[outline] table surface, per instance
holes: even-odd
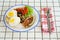
[[[0,40],[60,40],[60,0],[0,0]],[[43,33],[42,34],[41,29],[39,24],[38,27],[34,28],[35,29],[30,30],[27,32],[14,32],[4,26],[3,20],[3,16],[6,10],[10,7],[16,5],[17,4],[24,4],[28,5],[33,6],[40,12],[39,10],[41,9],[39,8],[48,7],[53,9],[54,18],[55,22],[55,26],[56,30],[55,28],[56,31],[50,34],[48,33]]]

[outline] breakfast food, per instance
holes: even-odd
[[[11,10],[11,11],[7,13],[7,17],[12,17],[17,16],[17,11],[15,10]]]
[[[23,24],[25,27],[26,29],[28,27],[31,22],[32,24],[33,18],[33,16],[26,18],[23,23]]]
[[[15,8],[9,11],[6,16],[6,22],[11,26],[16,26],[20,24],[21,24],[25,27],[23,28],[27,28],[31,26],[33,22],[34,18],[33,13],[34,13],[33,9],[29,6],[23,6],[25,7],[21,7]]]
[[[11,18],[10,18],[9,22],[10,26],[15,26],[19,24],[20,22],[20,18],[18,17],[13,17]]]

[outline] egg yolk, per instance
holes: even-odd
[[[13,15],[14,17],[14,11],[13,13],[12,11],[8,13],[8,16],[12,17]]]
[[[14,19],[12,19],[8,22],[13,23],[14,23]]]

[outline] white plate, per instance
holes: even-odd
[[[5,21],[6,15],[7,13],[13,9],[25,6],[26,5],[23,5],[19,4],[21,5],[16,5],[9,8],[5,13],[3,17],[3,21],[6,27],[7,27],[13,31],[19,32],[23,31],[27,31],[32,29],[36,27],[37,27],[38,24],[40,20],[40,15],[38,11],[33,7],[32,7],[34,11],[33,15],[35,16],[35,20],[33,25],[28,28],[24,28],[19,24],[18,26],[12,27],[8,25],[10,24],[7,24],[6,19]]]

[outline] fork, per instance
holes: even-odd
[[[47,21],[49,33],[51,33],[50,21],[50,9],[48,9],[47,14]]]

